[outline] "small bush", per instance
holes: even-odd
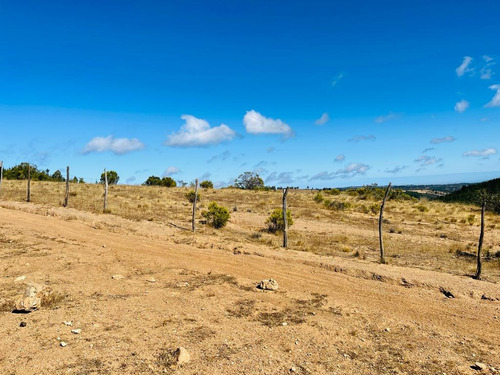
[[[213,189],[213,185],[212,181],[208,180],[207,180],[200,182],[200,187],[207,189],[211,188],[212,189]]]
[[[271,212],[271,213],[269,217],[267,218],[265,223],[268,227],[268,231],[272,233],[283,231],[284,229],[283,210],[281,209],[276,209]],[[288,226],[289,226],[293,225],[293,221],[290,210],[287,210],[287,218]]]
[[[196,191],[192,190],[185,194],[185,195],[188,200],[190,203],[194,203],[195,196],[195,192]],[[201,198],[201,195],[198,193],[197,192],[196,201],[199,202]]]
[[[332,202],[325,200],[325,204],[324,202],[326,208],[336,211],[343,211],[351,208],[351,204],[349,202],[331,201]]]
[[[333,189],[326,190],[326,193],[332,195],[338,195],[342,192],[340,190],[336,188],[331,188]]]
[[[208,210],[202,212],[202,216],[207,220],[207,224],[217,229],[225,226],[230,217],[229,211],[226,207],[218,205],[216,202],[211,202],[208,207]]]
[[[424,205],[421,204],[416,207],[420,212],[427,212],[428,210],[428,208]]]
[[[323,202],[324,198],[322,194],[319,192],[313,197],[315,198],[313,198],[316,203],[320,203]]]
[[[467,221],[469,225],[473,225],[475,221],[475,216],[474,214],[470,214],[469,216],[468,214]]]

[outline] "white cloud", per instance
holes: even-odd
[[[333,80],[332,81],[332,86],[335,87],[344,76],[344,73],[338,73],[336,77],[335,76]]]
[[[210,127],[209,123],[206,120],[197,118],[191,115],[184,114],[181,117],[185,122],[179,131],[170,135],[164,144],[174,147],[194,147],[211,145],[216,144],[233,139],[237,133],[225,124],[222,124],[216,127]]]
[[[292,172],[282,172],[278,174],[277,172],[272,172],[267,178],[265,182],[269,184],[273,182],[283,185],[285,184],[289,184],[293,183],[294,179],[294,173]]]
[[[427,148],[422,151],[422,153],[426,153],[426,152],[434,150],[434,148],[432,147],[428,148]]]
[[[492,75],[494,75],[492,68],[496,63],[492,57],[485,55],[483,55],[483,59],[486,63],[486,65],[481,68],[480,73],[480,78],[483,79],[491,79]]]
[[[497,153],[497,150],[494,148],[486,148],[488,149],[480,150],[473,150],[465,152],[463,154],[464,157],[481,157],[486,158]]]
[[[334,160],[336,162],[343,162],[345,160],[345,156],[344,154],[340,154],[336,156]]]
[[[315,124],[318,125],[323,125],[329,121],[330,119],[328,113],[324,112],[321,117],[315,121]]]
[[[130,138],[115,138],[111,135],[105,137],[96,137],[89,141],[82,151],[85,154],[93,152],[100,152],[111,151],[116,154],[123,154],[142,149],[144,148],[144,144],[136,138],[128,139]]]
[[[456,103],[454,108],[455,110],[456,111],[461,113],[465,111],[469,108],[470,103],[466,100],[462,99],[462,100]]]
[[[311,177],[310,180],[328,180],[340,177],[341,178],[351,178],[360,175],[364,175],[371,167],[367,165],[362,163],[351,163],[344,168],[338,170],[335,172],[331,172],[323,171]]]
[[[347,141],[353,142],[368,141],[373,141],[377,138],[373,135],[369,135],[367,136],[361,135],[357,135]]]
[[[180,169],[174,166],[169,166],[164,172],[162,176],[163,177],[171,176],[180,172]]]
[[[400,114],[389,112],[387,115],[379,116],[374,120],[377,123],[383,123],[391,120],[398,119],[400,116]]]
[[[247,132],[251,134],[283,134],[285,138],[293,137],[294,133],[290,126],[278,119],[267,118],[254,110],[249,110],[251,111],[247,111],[243,119],[243,122]]]
[[[451,136],[444,136],[446,137],[439,138],[435,138],[431,140],[431,143],[434,144],[446,143],[453,142],[455,141],[455,137]]]
[[[499,107],[500,105],[500,84],[495,84],[488,87],[492,90],[496,90],[496,92],[494,96],[491,101],[486,104],[485,107]]]
[[[433,165],[439,163],[444,159],[441,158],[431,157],[427,155],[422,155],[418,158],[414,160],[416,161],[414,162],[419,163],[421,168],[427,166]]]
[[[397,166],[392,169],[386,169],[385,172],[388,173],[392,174],[396,174],[407,168],[407,166],[403,166],[405,165],[401,166]]]
[[[223,152],[223,153],[212,156],[207,162],[208,163],[210,163],[218,161],[224,161],[228,159],[231,155],[231,153],[227,150]]]
[[[466,56],[465,56],[461,65],[457,68],[456,67],[456,72],[457,76],[461,77],[462,76],[466,73],[474,71],[474,69],[470,67],[470,65],[472,62],[472,57]]]

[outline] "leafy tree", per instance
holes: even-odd
[[[161,181],[161,185],[167,187],[176,187],[177,185],[177,184],[174,179],[173,179],[170,177],[163,177]]]
[[[119,179],[119,177],[116,171],[110,170],[111,171],[107,171],[107,176],[108,184],[113,185],[118,183]],[[104,171],[101,175],[100,180],[101,184],[105,182],[105,176]]]
[[[269,217],[267,218],[265,223],[268,227],[268,231],[272,233],[281,232],[284,230],[283,209],[279,208],[281,209],[276,209],[272,211]],[[293,223],[293,221],[290,210],[287,210],[286,215],[287,213],[287,218],[288,226],[291,226]]]
[[[245,172],[239,175],[237,179],[234,181],[237,188],[249,190],[255,190],[264,188],[264,182],[262,178],[258,174],[254,172]]]
[[[51,179],[53,181],[61,182],[65,181],[65,180],[61,172],[62,171],[57,170],[52,174]]]
[[[214,187],[212,181],[207,180],[200,182],[200,187],[207,189],[212,188]]]
[[[150,176],[143,185],[150,186],[159,186],[172,187],[176,187],[177,185],[175,181],[170,177],[165,177],[161,179],[159,177],[155,176]]]
[[[230,217],[229,211],[226,207],[218,205],[216,202],[211,202],[208,207],[208,210],[202,212],[202,216],[206,218],[207,224],[217,229],[225,226]]]

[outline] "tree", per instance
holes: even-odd
[[[177,184],[174,179],[173,179],[170,177],[163,177],[161,181],[161,185],[167,187],[176,187],[177,185]]]
[[[234,181],[237,188],[249,190],[255,190],[264,188],[264,182],[262,178],[258,174],[254,172],[245,172],[239,175],[237,179]]]
[[[107,171],[107,176],[108,184],[111,185],[117,184],[119,180],[119,177],[116,171],[110,170],[111,171]],[[104,183],[105,181],[105,176],[104,171],[101,175],[100,179],[100,183]]]
[[[172,187],[176,187],[177,185],[175,181],[170,177],[165,177],[161,179],[159,177],[155,176],[150,176],[145,182],[143,185],[150,186],[157,186]]]
[[[52,174],[51,179],[53,181],[61,182],[65,181],[65,180],[60,170],[57,170]]]
[[[200,184],[201,187],[206,189],[213,188],[213,184],[212,181],[206,180],[204,182],[203,180]]]

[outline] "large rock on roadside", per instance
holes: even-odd
[[[277,281],[273,279],[264,279],[259,283],[257,287],[260,289],[265,290],[275,291],[278,290],[279,287]]]
[[[15,310],[21,312],[30,312],[36,310],[41,307],[41,292],[46,288],[45,285],[38,284],[32,283],[34,284],[28,284],[24,293],[21,297],[19,297],[15,305]]]

